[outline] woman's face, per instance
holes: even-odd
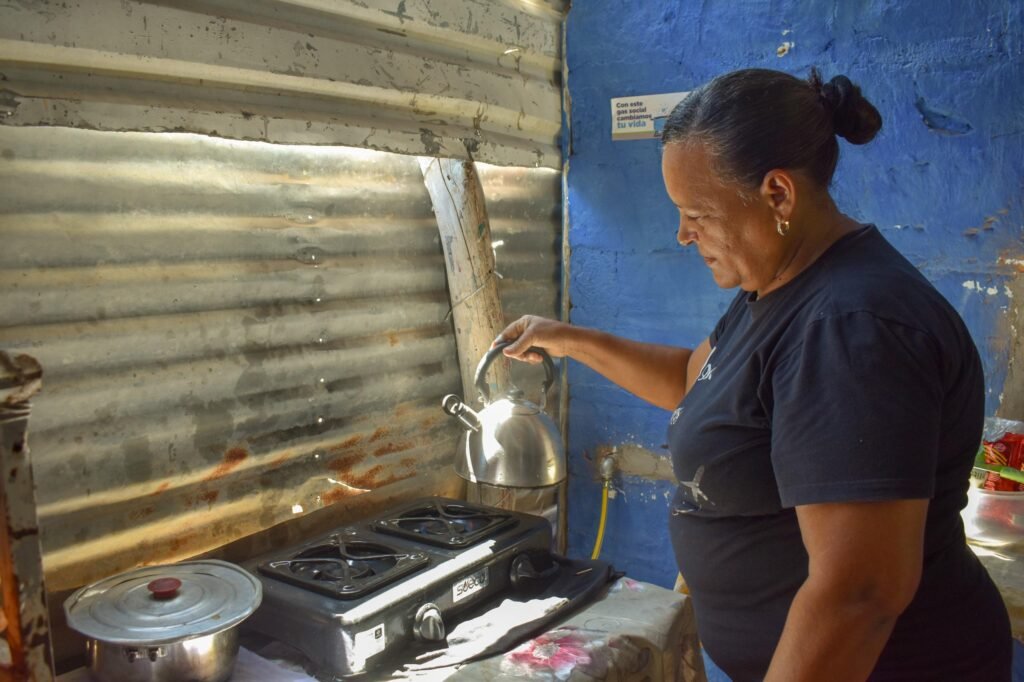
[[[760,191],[750,191],[746,200],[740,193],[740,186],[723,182],[715,172],[710,157],[702,144],[670,144],[663,150],[662,169],[667,193],[680,212],[678,240],[683,245],[694,244],[710,269],[717,284],[723,288],[740,287],[744,290],[763,293],[784,266],[786,242],[776,231],[776,215],[772,208],[770,198]]]

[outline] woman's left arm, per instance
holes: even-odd
[[[924,531],[928,499],[873,502],[812,504],[796,508],[802,538],[809,556],[809,574],[792,602],[781,638],[764,682],[795,682],[828,680],[832,682],[863,681],[869,676],[892,631],[894,624],[916,593],[922,571]]]

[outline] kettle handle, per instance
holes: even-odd
[[[490,390],[486,380],[486,373],[493,361],[502,354],[503,349],[512,343],[510,342],[501,342],[486,353],[478,365],[474,379],[475,386],[486,404],[490,399]],[[553,362],[549,354],[542,348],[533,346],[529,348],[527,352],[535,352],[542,357],[546,375],[541,396],[541,408],[543,409],[547,394],[555,379],[555,372]]]

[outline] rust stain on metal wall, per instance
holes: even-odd
[[[366,459],[366,453],[358,452],[329,461],[327,465],[329,469],[343,475],[348,473],[356,466]]]
[[[157,496],[164,492],[170,487],[170,483],[165,481],[158,486],[155,490],[148,495],[152,496]]]
[[[325,506],[335,504],[340,501],[348,498],[364,494],[413,477],[417,474],[414,469],[403,474],[393,473],[385,476],[386,468],[382,465],[376,465],[362,474],[346,476],[340,485],[335,488],[324,493],[322,499]]]
[[[336,445],[326,447],[327,451],[333,453],[342,452],[362,442],[363,437],[360,433],[347,438]]]
[[[419,424],[420,428],[427,429],[431,429],[437,426],[442,421],[443,417],[439,416],[433,416],[423,419]]]
[[[334,505],[343,500],[370,492],[365,490],[358,490],[347,487],[338,487],[326,492],[322,495],[322,499],[324,506]]]
[[[382,465],[377,465],[368,470],[366,473],[354,477],[350,480],[345,482],[354,487],[365,490],[371,490],[413,477],[416,471],[411,471],[404,474],[393,473],[386,476],[382,476],[386,468]]]
[[[196,533],[187,533],[171,538],[168,544],[168,550],[172,555],[181,553],[185,549],[194,546],[198,537]]]
[[[410,441],[402,441],[398,442],[389,442],[375,449],[372,454],[376,457],[379,457],[405,451],[415,447],[414,443]]]
[[[129,513],[128,518],[133,521],[138,521],[152,515],[155,511],[155,506],[147,506],[142,508],[134,509]]]
[[[224,476],[240,465],[250,454],[247,450],[241,447],[233,447],[226,451],[222,463],[217,466],[208,476],[204,478],[204,481],[211,481],[216,480]]]

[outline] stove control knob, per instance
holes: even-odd
[[[418,610],[414,618],[413,629],[413,633],[418,640],[425,641],[440,641],[445,639],[446,635],[446,631],[440,610],[434,603],[425,603]]]
[[[514,590],[523,591],[539,590],[553,582],[558,576],[560,569],[559,564],[553,560],[549,552],[541,550],[521,553],[514,558],[510,567],[510,582]]]

